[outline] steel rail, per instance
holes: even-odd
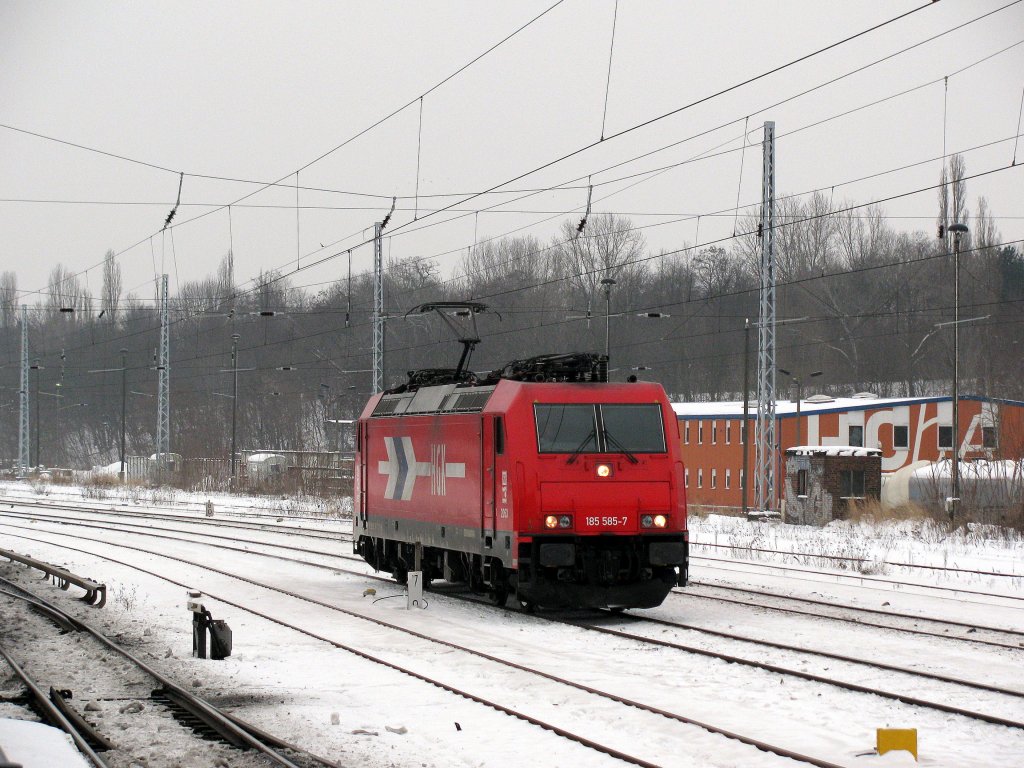
[[[1024,698],[1024,690],[1017,690],[935,673],[901,667],[883,662],[869,660],[822,650],[817,650],[721,631],[644,615],[629,614],[618,618],[637,623],[646,623],[671,627],[750,644],[813,656],[890,671],[931,680],[1014,697]],[[643,635],[636,638],[643,639]]]
[[[201,563],[128,545],[115,544],[120,547],[149,554],[154,554],[221,574],[372,623],[458,650],[598,696],[735,740],[760,750],[806,763],[821,768],[842,768],[836,764],[809,756],[691,718],[656,708],[509,661],[444,640],[436,638],[381,620],[350,611],[310,597],[269,585]],[[208,596],[221,602],[321,641],[365,659],[411,676],[422,681],[551,731],[559,735],[617,758],[637,765],[657,767],[653,764],[603,746],[527,715],[461,690],[365,652],[212,593],[203,592]],[[70,550],[103,558],[181,587],[191,586],[142,567],[105,555],[101,555],[74,547],[64,547]],[[73,536],[60,532],[49,532],[61,536]],[[110,543],[94,539],[86,539],[100,543]],[[41,540],[30,537],[20,537],[36,541]]]
[[[724,563],[787,571],[792,574],[801,574],[832,577],[830,578],[857,580],[861,582],[870,582],[897,587],[908,587],[928,590],[952,592],[1015,601],[1024,601],[1024,596],[985,592],[961,587],[925,584],[920,582],[903,582],[862,574],[815,570],[794,565],[788,565],[757,560],[738,560],[734,558],[720,558],[698,555],[691,555],[691,560],[702,560],[710,562]],[[1024,576],[1013,574],[1013,578],[1024,579]]]
[[[641,636],[619,630],[558,619],[550,619],[557,622],[584,628],[588,630],[624,639],[629,639],[719,660],[798,678],[847,690],[876,696],[919,707],[927,708],[989,723],[1024,730],[1024,722],[1001,717],[880,689],[830,678],[777,665],[665,640]]]
[[[11,656],[4,647],[0,646],[0,653],[25,687],[36,704],[50,723],[68,734],[80,752],[92,762],[98,768],[109,768],[108,764],[99,756],[87,742],[84,736],[49,698],[16,661]]]
[[[1006,573],[920,564],[895,562],[886,560],[877,561],[864,558],[768,549],[766,548],[748,547],[697,541],[691,538],[690,542],[691,546],[709,547],[744,552],[753,552],[819,559],[861,563],[869,563],[874,562],[895,567],[943,571],[947,572],[1024,579],[1024,574]]]
[[[325,521],[323,520],[342,519],[325,515],[318,515],[310,513],[302,515],[290,515],[283,511],[271,506],[249,505],[249,509],[266,510],[268,514],[248,513],[237,507],[223,507],[221,514],[231,514],[240,517],[265,518],[275,518],[283,516],[298,520]],[[193,509],[198,512],[204,512],[204,506],[201,502],[172,500],[157,504],[157,508],[170,510],[176,507],[183,509]],[[27,494],[19,496],[6,496],[0,495],[0,503],[26,504],[37,504],[42,505],[54,503],[37,499],[32,495]],[[69,504],[78,500],[64,498]],[[89,500],[97,504],[105,500]],[[130,503],[125,500],[116,503]],[[7,492],[12,490],[8,487]]]
[[[976,631],[980,630],[1024,639],[1024,632],[1012,629],[995,627],[949,619],[939,619],[923,616],[856,606],[847,606],[813,598],[788,596],[735,586],[714,584],[698,581],[690,581],[691,585],[741,593],[820,606],[838,610],[843,610],[921,622],[927,622],[965,628]],[[691,590],[684,592],[674,588],[670,594],[706,599],[712,599],[783,612],[809,613],[793,609],[710,595],[704,595]],[[812,613],[819,617],[862,624],[866,626],[882,626],[903,631],[916,631],[876,624],[846,617],[828,615],[820,613]],[[1019,646],[960,637],[954,639],[993,645],[1000,647],[1019,648]],[[921,631],[922,634],[950,637],[946,635]]]
[[[0,498],[0,503],[23,507],[27,509],[40,508],[90,514],[135,517],[150,519],[156,518],[186,522],[205,522],[227,527],[235,527],[253,530],[264,530],[282,532],[293,532],[304,535],[329,532],[325,530],[318,531],[297,526],[279,525],[271,523],[247,522],[244,518],[249,517],[280,519],[286,517],[293,520],[305,520],[330,523],[351,524],[351,518],[335,517],[300,517],[283,514],[247,516],[242,512],[229,508],[216,513],[224,517],[238,517],[243,519],[238,520],[214,519],[205,516],[203,507],[197,507],[195,515],[176,514],[172,511],[157,513],[147,512],[115,506],[106,507],[90,506],[77,506],[71,502],[61,503],[35,500],[23,501]]]
[[[721,659],[729,663],[736,663],[834,686],[857,692],[888,698],[912,706],[924,707],[994,724],[1024,729],[1024,723],[983,713],[836,680],[694,647],[646,638],[628,633],[567,621],[562,623],[629,639]],[[425,635],[412,630],[335,606],[312,598],[189,560],[127,545],[114,545],[129,549],[163,556],[169,559],[199,567],[299,599],[429,641],[457,649],[491,661],[547,678],[551,680],[632,706],[677,720],[681,717],[575,683],[447,641]],[[225,603],[341,647],[333,641],[228,600],[211,595]],[[134,565],[121,563],[128,566],[173,583],[177,582]],[[702,727],[708,724],[683,719],[682,721]],[[711,732],[729,735],[719,729]],[[112,558],[107,558],[115,562],[122,562]]]
[[[245,728],[238,725],[205,700],[195,696],[144,662],[129,651],[109,639],[102,633],[85,622],[76,619],[47,601],[40,599],[38,595],[32,595],[33,601],[47,604],[53,611],[64,614],[69,621],[77,622],[82,629],[103,645],[124,657],[167,689],[191,703],[196,713],[201,715],[210,727],[220,732],[226,730],[236,735],[242,743],[262,753],[279,765],[289,768],[301,768],[256,738]],[[0,577],[0,583],[28,592],[8,579]],[[0,652],[13,667],[17,666],[1,647]],[[36,686],[31,689],[35,698],[43,695]],[[104,763],[100,762],[96,765],[105,767]],[[63,715],[59,714],[60,719],[66,721]]]
[[[765,605],[727,598],[699,594],[689,590],[682,591],[674,589],[670,594],[718,600],[753,607],[760,607],[772,610],[879,628],[910,634],[915,634],[980,645],[1018,650],[1020,646],[1006,643],[870,622],[843,616],[829,616],[818,613]],[[890,617],[941,624],[960,625],[950,620],[881,611],[853,606],[842,606],[830,603],[823,603],[838,610],[878,613]],[[220,545],[222,549],[246,554],[268,557],[329,570],[344,570],[337,567],[229,545]],[[300,551],[304,553],[361,562],[360,558],[341,554],[255,541],[250,544]],[[155,529],[137,526],[147,529],[139,535],[176,541],[199,543],[194,540],[153,532],[157,530],[166,531],[171,529]],[[971,624],[962,624],[973,629],[1014,636],[1023,635],[1015,630]],[[189,535],[211,538],[238,541],[237,537],[230,537],[189,531]],[[95,523],[74,523],[80,527],[112,530],[116,529]],[[712,585],[705,585],[728,590],[742,588]],[[35,530],[7,523],[10,527],[22,530]],[[0,510],[0,518],[11,514],[5,510]],[[365,577],[366,573],[349,571]],[[61,523],[67,523],[66,519],[56,518]],[[784,598],[798,601],[804,598]],[[763,594],[752,590],[745,590],[757,594]],[[389,584],[391,579],[381,579]],[[690,582],[697,585],[701,582]]]

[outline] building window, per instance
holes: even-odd
[[[997,431],[994,426],[989,426],[985,427],[982,427],[983,445],[984,448],[994,448],[998,447]]]
[[[711,473],[711,483],[710,487],[713,489],[717,488],[717,470],[712,468]]]
[[[698,444],[703,444],[703,421],[699,419],[698,424]]]
[[[797,495],[807,497],[807,482],[808,470],[804,469],[800,469],[797,473]]]
[[[725,471],[725,488],[730,490],[731,486],[731,470],[727,468]]]
[[[725,444],[731,444],[731,420],[726,420],[725,425]]]
[[[697,476],[697,487],[702,489],[703,485],[703,473],[702,469],[698,469]]]
[[[685,488],[689,488],[689,469],[687,468],[684,472],[684,486]]]
[[[711,439],[712,444],[717,444],[717,420],[712,420],[711,424],[712,436],[712,441]]]
[[[740,488],[744,487],[745,483],[745,473],[743,469],[742,468],[739,472],[739,476]]]
[[[858,426],[851,425],[849,428],[849,440],[848,445],[858,447],[863,447],[863,426],[856,425]]]
[[[840,496],[845,498],[865,496],[865,472],[862,470],[844,470],[840,472]]]
[[[952,425],[948,426],[938,426],[938,443],[937,447],[940,449],[952,449],[953,445]]]
[[[690,440],[690,421],[685,421],[684,424],[684,444],[689,444]]]
[[[899,449],[902,448],[904,449],[909,447],[909,426],[893,426],[893,448]]]

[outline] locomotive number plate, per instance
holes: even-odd
[[[625,527],[628,523],[628,516],[584,516],[584,525],[589,528],[606,527]]]

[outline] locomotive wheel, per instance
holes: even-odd
[[[507,575],[499,560],[491,561],[490,569],[491,581],[489,585],[488,593],[491,601],[496,606],[503,607],[507,602],[510,592]]]
[[[499,607],[503,607],[506,605],[509,595],[509,590],[507,585],[495,585],[489,592],[489,598],[493,604]]]
[[[396,567],[393,573],[393,577],[399,585],[404,585],[408,583],[408,573],[407,569],[400,567]]]

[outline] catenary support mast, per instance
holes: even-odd
[[[758,512],[770,511],[775,506],[776,398],[775,389],[776,355],[775,338],[776,308],[774,236],[775,163],[774,144],[775,121],[766,121],[764,125],[762,193],[762,206],[760,232],[762,241],[760,288],[758,367],[758,401],[756,431],[755,493]]]
[[[26,476],[30,466],[30,449],[29,370],[28,330],[27,317],[27,305],[21,305],[21,369],[19,399],[20,414],[19,421],[19,445],[18,476]]]
[[[157,471],[159,477],[165,463],[168,459],[166,455],[170,452],[169,443],[169,416],[170,412],[169,397],[169,319],[168,296],[168,275],[164,273],[161,277],[160,300],[160,319],[161,317],[159,355],[157,363],[158,381],[156,448]]]
[[[382,239],[383,223],[375,222],[374,251],[373,315],[372,326],[373,337],[372,342],[372,382],[373,392],[379,392],[383,390],[384,369],[384,306]]]

